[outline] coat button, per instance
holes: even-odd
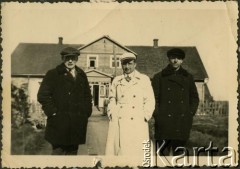
[[[124,97],[124,95],[120,96],[123,97]]]
[[[168,117],[171,117],[171,114],[168,114]]]
[[[172,101],[168,101],[169,105],[171,102]]]
[[[133,95],[134,99],[136,96],[137,95]]]
[[[70,95],[71,95],[71,92],[67,93]]]
[[[133,120],[133,117],[131,117],[131,120]]]
[[[180,102],[183,103],[183,100]]]
[[[170,90],[170,88],[166,89],[169,90]]]
[[[132,106],[133,109],[136,107]]]
[[[184,88],[182,88],[182,91],[184,91]]]

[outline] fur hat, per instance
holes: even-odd
[[[174,57],[184,59],[185,57],[185,53],[182,49],[178,48],[172,48],[174,49],[170,49],[167,53],[168,59],[170,57]]]

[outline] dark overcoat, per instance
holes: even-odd
[[[169,64],[165,69],[155,75],[152,82],[156,103],[155,111],[153,115],[155,119],[155,138],[159,140],[165,139],[169,139],[188,140],[189,136],[192,125],[193,117],[198,109],[199,99],[197,89],[191,74],[181,67],[178,71],[174,71]]]
[[[88,119],[92,113],[91,94],[89,84],[86,75],[83,70],[82,70],[76,66],[76,75],[75,80],[73,77],[63,64],[62,64],[53,69],[48,71],[41,84],[40,88],[38,92],[38,101],[42,104],[42,108],[47,116],[47,124],[46,128],[45,135],[46,140],[52,144],[63,145],[73,145],[84,144],[86,139],[86,134]]]

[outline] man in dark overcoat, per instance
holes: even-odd
[[[78,50],[71,47],[67,47],[62,50],[61,53],[63,63],[59,65],[55,68],[48,71],[43,80],[41,84],[40,88],[38,92],[38,100],[41,104],[44,111],[47,117],[47,124],[45,134],[45,139],[51,143],[53,149],[52,151],[52,155],[76,155],[78,150],[78,144],[84,144],[86,139],[86,134],[88,119],[92,113],[91,94],[89,84],[85,73],[83,70],[76,66],[77,61],[80,54]]]
[[[185,52],[178,48],[173,48],[167,52],[169,63],[161,72],[155,74],[152,82],[156,103],[154,114],[155,124],[155,138],[160,146],[164,146],[161,151],[161,153],[165,152],[165,154],[169,155],[174,155],[180,152],[175,151],[177,147],[184,147],[186,143],[189,138],[190,131],[192,126],[193,118],[198,108],[199,100],[197,89],[192,75],[186,70],[181,66],[185,57]]]

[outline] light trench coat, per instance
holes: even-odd
[[[118,76],[113,80],[112,85],[110,91],[110,101],[108,107],[108,116],[112,117],[109,123],[109,128],[106,149],[106,155],[122,155],[139,156],[142,160],[144,155],[143,149],[144,145],[143,142],[149,141],[149,136],[148,121],[151,117],[155,107],[155,101],[153,91],[150,80],[146,75],[141,74],[135,70],[133,77],[128,83],[124,77],[124,75]]]

